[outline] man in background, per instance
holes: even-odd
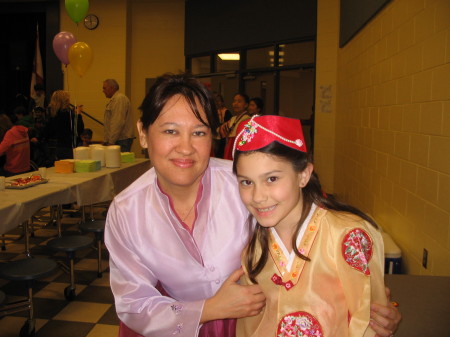
[[[133,140],[133,121],[131,113],[131,107],[129,99],[123,94],[119,92],[119,86],[116,80],[112,79],[106,79],[103,83],[103,92],[106,97],[111,99],[106,106],[104,118],[104,145],[119,145],[121,148],[121,152],[130,152],[131,147]]]
[[[45,94],[45,88],[41,83],[40,85],[39,83],[34,85],[34,92],[30,93],[30,97],[31,96],[29,109],[30,111],[36,107],[46,108],[47,106],[47,102]]]

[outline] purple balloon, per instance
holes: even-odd
[[[69,50],[72,45],[77,42],[77,41],[73,34],[69,32],[64,32],[64,31],[59,33],[54,37],[53,42],[53,49],[56,55],[61,62],[67,66],[70,63],[68,55]]]

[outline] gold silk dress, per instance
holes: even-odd
[[[381,235],[371,224],[352,214],[325,210],[314,205],[299,234],[297,244],[300,252],[312,259],[308,263],[297,256],[293,252],[289,254],[273,228],[269,229],[270,233],[269,245],[270,252],[267,263],[256,279],[266,297],[266,306],[262,313],[257,316],[239,319],[237,325],[237,337],[256,336],[260,337],[291,336],[339,337],[374,336],[375,332],[369,327],[370,313],[370,303],[387,304],[384,285],[384,249]],[[245,274],[240,281],[244,284],[252,284]],[[260,255],[262,247],[258,247],[256,257]]]

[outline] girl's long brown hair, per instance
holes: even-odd
[[[302,259],[310,261],[308,257],[299,252],[296,244],[296,240],[302,225],[309,213],[313,203],[328,210],[340,211],[354,214],[362,218],[370,223],[377,228],[378,227],[374,220],[358,209],[345,203],[340,202],[333,197],[325,195],[323,191],[317,174],[313,172],[307,185],[302,188],[302,213],[298,222],[294,233],[292,237],[292,246],[296,255]],[[255,228],[251,235],[247,246],[245,252],[246,259],[244,263],[249,275],[250,281],[257,283],[256,278],[267,262],[269,252],[268,233],[268,229],[257,223]],[[295,171],[299,173],[305,170],[311,159],[308,154],[293,149],[277,142],[273,142],[263,148],[254,151],[244,152],[236,151],[234,156],[233,171],[236,175],[236,167],[240,156],[246,155],[256,152],[260,152],[274,156],[291,163]],[[256,246],[261,245],[261,255],[258,257],[256,253]],[[252,223],[251,219],[248,220],[250,227]]]

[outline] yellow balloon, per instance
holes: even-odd
[[[69,61],[71,66],[80,77],[84,75],[91,65],[92,64],[93,56],[92,50],[90,46],[84,42],[75,42],[70,48],[68,54]]]

